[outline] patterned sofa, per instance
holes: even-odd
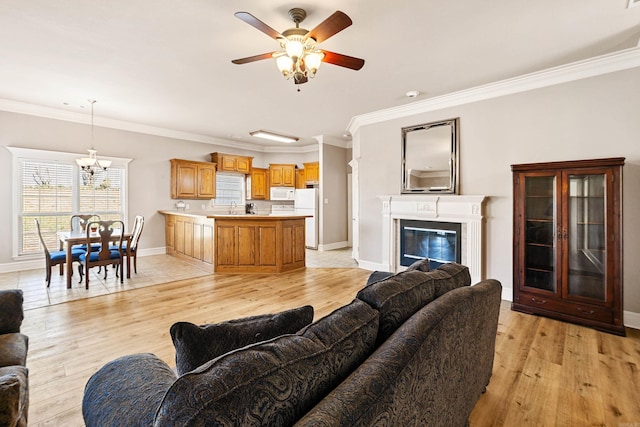
[[[0,426],[26,426],[27,422],[29,398],[28,391],[28,371],[26,367],[26,362],[28,346],[28,337],[19,331],[24,317],[23,312],[23,294],[21,290],[13,289],[0,291]]]
[[[362,426],[377,425],[400,426],[465,426],[477,400],[488,383],[492,372],[501,290],[499,281],[485,280],[471,287],[468,268],[457,264],[446,264],[429,273],[423,265],[394,275],[375,273],[352,302],[294,333],[268,333],[264,317],[259,320],[258,332],[254,334],[255,318],[224,326],[222,336],[237,336],[233,328],[249,326],[249,342],[235,342],[237,347],[193,369],[184,361],[192,359],[180,355],[185,344],[176,345],[178,375],[165,363],[150,353],[125,356],[108,363],[88,380],[83,401],[83,416],[87,426],[290,426]],[[187,329],[171,330],[174,343],[185,338]],[[199,330],[204,334],[220,325],[204,325]],[[201,343],[200,350],[210,344]]]

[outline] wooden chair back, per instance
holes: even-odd
[[[122,252],[123,235],[125,232],[123,220],[106,220],[104,221],[91,221],[86,225],[87,251],[87,258],[89,261],[92,252],[98,251],[98,262],[88,262],[89,267],[94,266],[101,265],[105,262],[113,261],[110,248],[110,243],[117,243],[118,250]],[[92,247],[91,241],[93,237],[91,230],[95,228],[100,238],[99,249],[97,246]],[[117,229],[119,234],[115,234]]]
[[[144,225],[144,217],[141,215],[137,215],[135,218],[133,228],[131,239],[130,247],[131,251],[135,251],[137,248],[138,241],[142,232]]]
[[[88,223],[92,221],[98,221],[101,219],[99,215],[95,214],[75,214],[71,216],[70,223],[70,230],[85,230]]]

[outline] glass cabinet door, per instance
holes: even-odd
[[[556,273],[556,241],[555,237],[556,231],[556,176],[525,176],[525,195],[524,218],[525,225],[524,264],[524,285],[528,287],[555,292],[557,280]]]
[[[605,174],[568,174],[568,183],[567,225],[568,231],[568,271],[567,292],[569,296],[585,297],[601,301],[605,301],[606,295],[606,187]]]

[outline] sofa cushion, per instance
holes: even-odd
[[[174,383],[166,394],[156,416],[156,426],[186,425],[247,426],[270,425],[291,425],[319,401],[363,361],[373,349],[378,328],[378,313],[363,302],[356,300],[293,335],[286,335],[229,352],[182,376]]]
[[[0,426],[11,426],[22,425],[26,426],[28,406],[28,384],[27,380],[28,374],[28,370],[23,366],[10,366],[0,368]]]
[[[408,267],[407,266],[407,271],[412,271],[416,270],[425,272],[429,272],[430,270],[430,261],[427,257],[426,259],[417,260]]]
[[[369,276],[366,283],[367,286],[377,282],[385,279],[394,275],[395,274],[391,272],[379,271],[373,271]]]
[[[0,334],[13,333],[20,332],[20,328],[24,317],[23,312],[23,292],[19,289],[12,289],[10,290],[4,290],[0,291]]]
[[[308,305],[274,314],[259,315],[218,323],[199,326],[188,322],[178,322],[171,326],[170,331],[171,337],[176,350],[176,367],[179,375],[186,373],[219,356],[233,350],[258,342],[274,338],[281,335],[295,333],[312,322],[314,313],[312,306]]]
[[[82,405],[83,417],[86,427],[153,426],[155,413],[167,390],[176,379],[176,375],[168,365],[151,353],[144,353],[121,357],[108,363],[91,376],[86,385]]]
[[[448,263],[440,266],[435,270],[426,272],[416,269],[409,271],[404,271],[386,278],[369,284],[357,293],[357,298],[368,303],[380,312],[380,325],[377,346],[383,342],[402,324],[410,317],[425,305],[452,289],[470,284],[470,275],[467,267],[456,263]]]
[[[26,335],[19,333],[10,333],[6,334],[0,335],[0,367],[14,365],[26,365],[26,361],[28,348],[28,338]]]

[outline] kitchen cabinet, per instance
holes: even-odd
[[[307,184],[318,184],[319,182],[320,175],[319,162],[312,162],[308,163],[304,163],[305,179]]]
[[[624,158],[512,165],[514,213],[513,269],[514,295],[512,309],[589,326],[599,330],[624,335],[622,281],[622,170]]]
[[[214,233],[213,220],[209,218],[190,215],[181,215],[178,213],[168,213],[165,210],[165,245],[167,254],[201,262],[208,265],[213,265],[214,243],[213,237]]]
[[[295,187],[295,176],[296,164],[270,164],[269,168],[270,182],[270,186],[274,186]]]
[[[295,172],[296,177],[295,178],[295,188],[298,189],[304,189],[306,188],[306,184],[305,169],[296,169]]]
[[[248,215],[232,216],[214,216],[215,234],[215,251],[214,271],[229,273],[278,273],[305,268],[305,217],[276,217]]]
[[[176,199],[210,199],[215,198],[216,192],[216,166],[214,163],[193,161],[178,159],[171,159],[171,175],[170,179],[171,183],[171,198]]]
[[[268,180],[269,174],[267,168],[252,168],[250,177],[251,187],[251,191],[250,198],[253,200],[268,200],[270,195],[269,192],[269,178]]]
[[[217,164],[217,171],[237,172],[247,174],[251,173],[252,161],[253,157],[215,152],[210,154],[212,162]]]

